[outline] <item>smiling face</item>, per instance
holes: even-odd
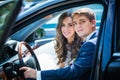
[[[75,30],[73,24],[72,18],[70,17],[66,17],[65,19],[64,17],[61,27],[61,31],[63,35],[67,40],[68,42],[72,42],[74,40]]]
[[[96,24],[95,20],[91,20],[91,21],[84,15],[75,15],[73,18],[73,24],[75,28],[76,33],[81,37],[84,39],[91,33],[96,29],[94,29],[95,27],[95,22]]]
[[[93,10],[92,10],[88,8],[82,8],[74,12],[72,16],[73,18],[73,24],[75,28],[76,33],[80,36],[78,37],[81,37],[85,40],[88,35],[89,35],[94,31],[95,31],[96,22],[95,18],[95,14],[94,14]]]

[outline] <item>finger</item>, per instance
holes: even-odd
[[[28,70],[28,67],[22,67],[20,68],[18,69],[20,70]]]

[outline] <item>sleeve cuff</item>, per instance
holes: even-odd
[[[41,71],[37,71],[37,76],[36,74],[37,80],[41,80]]]

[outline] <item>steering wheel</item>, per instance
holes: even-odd
[[[31,59],[30,56],[28,61],[32,64],[33,64],[33,67],[27,62],[29,67],[35,68],[38,70],[41,70],[39,63],[35,54],[33,50],[28,44],[29,43],[24,42],[20,42],[19,46],[18,47],[18,54],[20,65],[21,67],[26,66],[27,66],[24,61],[23,58],[24,57],[26,57],[28,52],[30,52],[31,56]],[[28,51],[24,51],[24,54],[22,51],[22,46],[25,46],[26,47]],[[33,61],[32,60],[35,60],[35,62]],[[35,59],[33,59],[33,58],[34,58]]]
[[[18,57],[17,61],[13,61],[12,63],[7,63],[3,65],[3,71],[6,72],[2,74],[6,74],[6,77],[10,79],[8,80],[13,80],[11,79],[19,76],[25,80],[26,80],[23,75],[23,71],[19,71],[19,68],[24,66],[28,66],[35,69],[40,70],[41,70],[39,63],[35,54],[33,50],[28,44],[29,43],[24,42],[20,42],[18,46]],[[4,79],[2,80],[6,80],[8,79]],[[26,51],[23,50],[24,48],[25,50]],[[32,80],[34,79],[29,79]],[[29,80],[28,78],[27,80]]]

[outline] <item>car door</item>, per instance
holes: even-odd
[[[93,71],[92,73],[91,80],[112,80],[117,79],[119,80],[120,78],[119,76],[120,72],[120,52],[119,54],[120,47],[119,49],[120,45],[119,43],[120,39],[119,37],[120,31],[119,33],[120,27],[120,22],[119,24],[120,17],[119,15],[120,11],[119,13],[120,7],[120,1],[116,0],[112,1],[114,0],[110,0],[106,1],[107,3],[105,7],[107,10],[105,12],[104,20],[102,26],[101,24],[100,35],[98,38],[99,39],[98,42],[98,46],[96,48],[96,53],[95,57],[94,64],[92,71]]]

